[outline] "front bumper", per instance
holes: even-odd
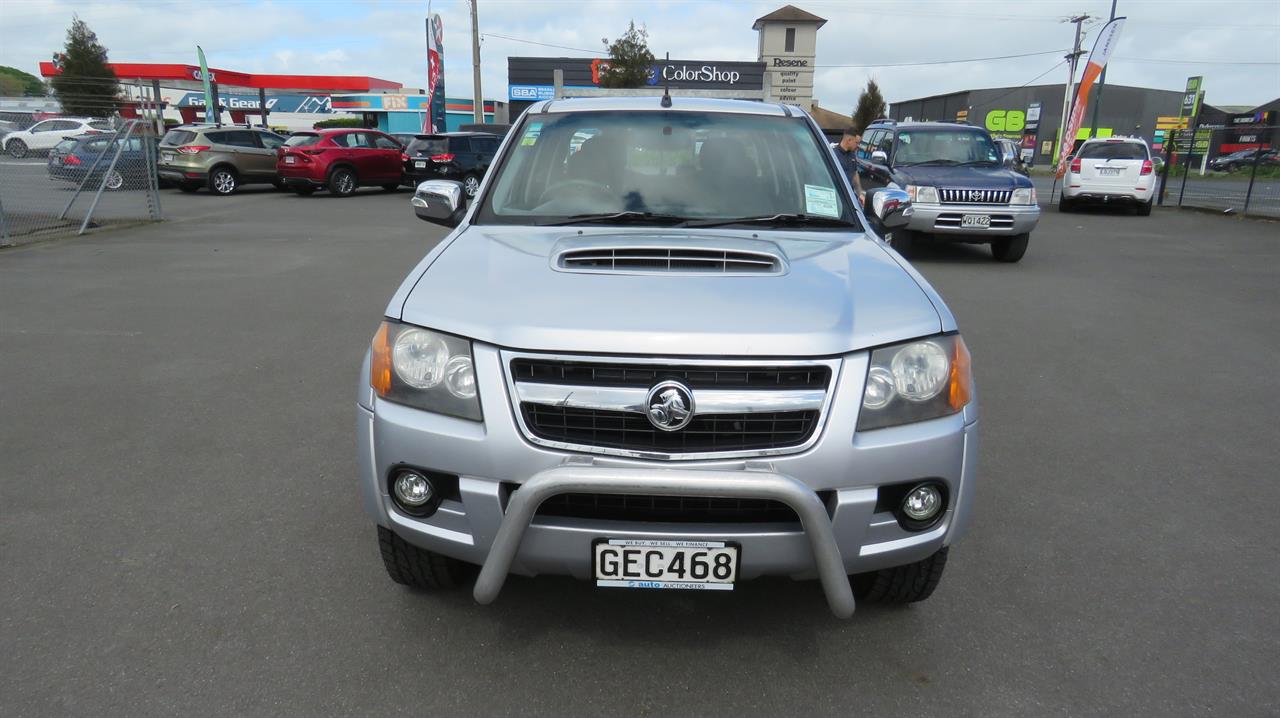
[[[583,454],[537,446],[525,440],[513,420],[498,348],[476,342],[473,350],[485,423],[436,415],[372,398],[367,387],[367,357],[357,415],[358,463],[364,506],[374,520],[414,545],[484,567],[474,592],[480,602],[494,600],[506,574],[561,574],[588,580],[592,576],[591,545],[598,538],[729,540],[742,546],[741,579],[781,574],[799,579],[820,578],[833,613],[848,616],[853,606],[846,576],[919,561],[955,540],[969,523],[976,478],[977,402],[951,417],[855,434],[868,358],[866,351],[844,356],[832,389],[835,394],[820,440],[801,453],[763,458],[710,461],[651,461]],[[664,523],[538,516],[537,506],[550,495],[581,492],[761,498],[787,503],[800,518],[799,523]],[[406,464],[459,476],[458,493],[428,518],[413,517],[396,509],[387,492],[388,477],[395,468]],[[942,482],[950,499],[937,524],[923,531],[906,531],[891,512],[876,509],[880,488],[926,479]]]
[[[1040,216],[1040,207],[1033,205],[914,204],[912,216],[907,226],[909,230],[946,236],[947,240],[985,242],[1001,236],[1031,233],[1036,226]],[[961,227],[963,215],[990,215],[990,227]]]

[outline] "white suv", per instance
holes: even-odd
[[[1156,183],[1154,160],[1144,139],[1132,137],[1112,137],[1087,140],[1072,159],[1060,197],[1059,210],[1068,213],[1083,203],[1119,203],[1134,206],[1137,213],[1146,217],[1151,212]]]
[[[16,158],[23,158],[33,151],[46,152],[51,149],[66,137],[113,131],[111,121],[90,118],[60,117],[41,121],[24,130],[10,133],[3,138],[5,152]]]

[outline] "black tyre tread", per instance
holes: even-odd
[[[1030,234],[1023,234],[1010,237],[1005,237],[994,240],[991,244],[992,257],[998,261],[1008,263],[1015,263],[1021,260],[1024,255],[1029,244]]]
[[[446,589],[456,587],[464,576],[464,564],[459,561],[409,544],[386,528],[378,526],[379,546],[386,570],[391,579],[397,583],[415,588],[430,589]]]
[[[1136,211],[1137,215],[1142,216],[1150,216],[1154,200],[1153,200],[1139,206]]]
[[[947,560],[949,547],[944,547],[926,559],[908,565],[879,570],[866,576],[864,582],[862,600],[875,603],[902,604],[922,601],[930,597],[940,582]]]
[[[901,255],[905,257],[911,254],[913,250],[919,243],[919,233],[915,231],[904,228],[897,228],[891,232],[890,246]]]
[[[1068,213],[1074,210],[1070,200],[1068,200],[1065,198],[1060,198],[1058,205],[1059,212],[1064,213]]]

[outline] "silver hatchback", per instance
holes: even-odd
[[[976,477],[977,407],[968,351],[941,297],[878,235],[907,221],[913,209],[903,191],[872,191],[864,214],[813,119],[793,107],[752,102],[654,98],[556,100],[531,106],[508,136],[473,203],[455,181],[424,181],[412,200],[417,216],[455,229],[418,264],[392,296],[360,371],[357,411],[359,485],[391,579],[414,587],[454,586],[480,565],[473,596],[482,604],[496,599],[507,575],[563,574],[617,589],[732,590],[738,583],[768,574],[819,580],[834,614],[851,616],[856,599],[905,603],[929,597],[941,578],[950,546],[970,523]]]

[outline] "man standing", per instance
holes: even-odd
[[[835,154],[842,168],[848,177],[855,191],[859,203],[865,203],[865,193],[862,188],[859,177],[858,166],[856,160],[856,152],[862,138],[861,132],[853,128],[847,128],[844,132]]]

